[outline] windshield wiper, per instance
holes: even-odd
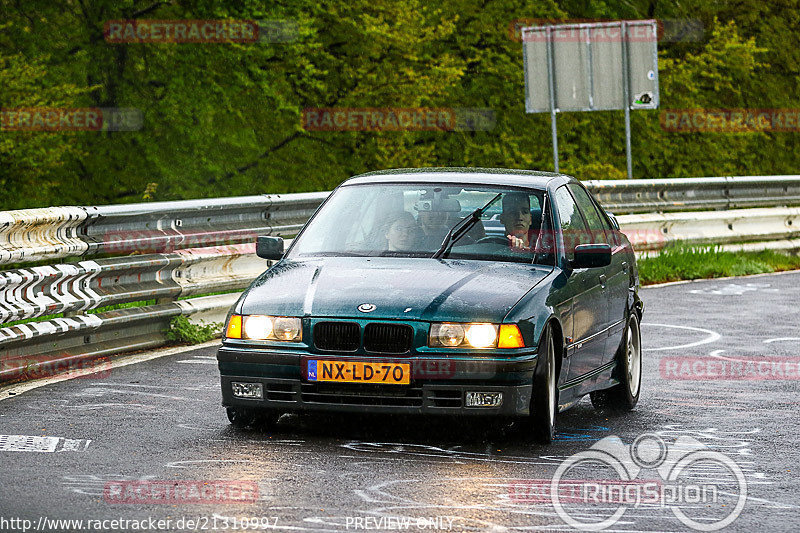
[[[503,195],[499,193],[481,208],[477,209],[459,221],[450,229],[442,243],[441,247],[433,254],[432,258],[437,259],[448,253],[450,248],[474,226],[479,221],[482,214]]]

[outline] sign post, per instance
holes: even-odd
[[[657,45],[657,26],[655,20],[635,20],[610,22],[536,26],[522,29],[526,95],[526,113],[550,112],[555,172],[559,171],[557,139],[557,113],[567,111],[625,110],[627,174],[632,179],[630,111],[637,109],[657,109],[659,104]]]

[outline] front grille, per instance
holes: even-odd
[[[315,325],[313,332],[315,345],[319,350],[350,352],[355,352],[360,347],[360,328],[357,323],[347,322],[320,322]]]
[[[380,323],[370,323],[365,327],[364,342],[364,346],[365,350],[378,353],[401,354],[408,352],[411,348],[413,335],[413,329],[409,326],[400,324]]]
[[[301,388],[301,397],[303,402],[310,403],[349,405],[374,406],[421,407],[423,402],[422,388],[416,387],[389,385],[390,386],[350,384],[345,385],[321,383],[302,383]]]

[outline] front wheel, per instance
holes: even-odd
[[[616,353],[617,366],[620,377],[620,382],[611,388],[604,390],[592,392],[590,395],[592,403],[597,409],[608,409],[614,411],[629,411],[633,409],[638,401],[640,393],[642,372],[641,339],[640,325],[637,314],[632,311],[629,316],[622,342]]]
[[[538,358],[534,379],[531,403],[530,423],[533,436],[538,443],[549,444],[554,440],[554,430],[557,407],[557,384],[554,341],[551,328],[548,324],[543,331],[539,345]]]
[[[254,410],[240,407],[228,407],[226,410],[226,414],[229,421],[233,426],[240,429],[252,425],[255,421],[255,415]]]
[[[227,417],[231,424],[238,429],[244,428],[250,426],[258,426],[267,429],[273,428],[282,414],[268,410],[238,407],[228,407],[226,410]]]

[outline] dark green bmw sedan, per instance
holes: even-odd
[[[322,411],[513,417],[525,420],[531,432],[543,443],[553,440],[556,415],[589,393],[595,406],[621,410],[633,409],[639,399],[641,378],[640,323],[643,307],[638,295],[638,274],[632,246],[615,222],[576,179],[564,175],[530,171],[493,169],[429,168],[373,172],[348,179],[335,189],[284,253],[284,241],[277,237],[258,237],[257,255],[277,261],[253,282],[231,310],[218,356],[223,402],[232,424],[274,423],[283,412]]]

